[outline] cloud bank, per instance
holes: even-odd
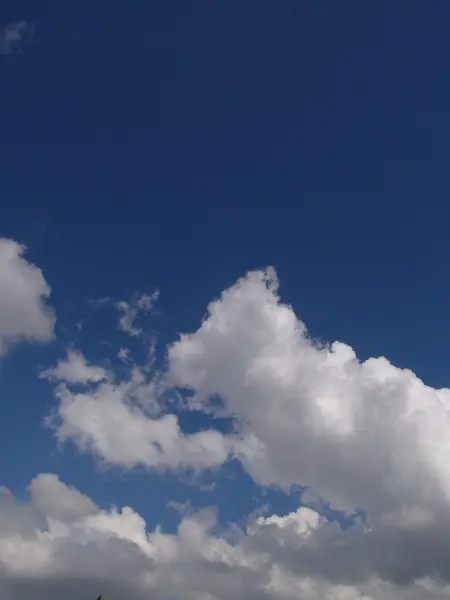
[[[186,598],[216,600],[246,597],[258,599],[390,599],[447,598],[450,592],[450,520],[450,390],[429,388],[409,370],[398,369],[384,357],[360,361],[346,343],[319,344],[310,338],[305,325],[279,297],[277,273],[271,268],[248,273],[209,305],[206,316],[196,331],[183,335],[167,348],[166,367],[156,372],[151,365],[136,365],[129,352],[120,369],[89,363],[81,352],[72,348],[60,362],[42,372],[53,387],[56,404],[49,421],[60,441],[69,440],[109,464],[165,470],[218,468],[230,459],[238,460],[259,486],[309,486],[302,505],[291,514],[249,518],[245,528],[219,529],[212,510],[182,517],[176,534],[165,533],[159,528],[148,532],[145,521],[131,508],[100,508],[83,493],[64,484],[55,475],[41,474],[30,483],[28,502],[18,502],[6,488],[0,492],[0,591],[7,600],[90,596],[102,592],[109,598]],[[7,293],[0,296],[0,349],[18,340],[50,340],[55,318],[46,303],[50,291],[40,270],[23,259],[23,247],[4,239],[0,244],[0,280]],[[229,428],[215,427],[188,433],[181,429],[177,406],[227,421]],[[124,329],[133,336],[135,316],[152,308],[150,297],[141,307],[137,301],[122,304],[119,317],[132,316]],[[345,528],[324,518],[323,502],[351,516],[351,525]]]
[[[372,574],[357,585],[342,581],[339,571],[344,561],[334,547],[336,528],[311,509],[304,508],[283,517],[261,517],[249,523],[245,531],[218,531],[213,512],[205,511],[182,518],[176,534],[165,534],[158,528],[148,532],[144,519],[130,507],[101,509],[82,493],[64,484],[54,474],[40,474],[29,485],[29,502],[20,503],[4,488],[0,494],[0,561],[2,572],[0,591],[7,600],[31,599],[42,600],[59,596],[71,600],[81,597],[95,597],[100,589],[111,600],[119,600],[124,597],[135,600],[147,598],[164,599],[173,597],[232,600],[238,598],[305,600],[337,599],[346,600],[397,598],[401,599],[446,598],[450,588],[425,577],[411,585],[397,587]]]
[[[362,585],[375,576],[392,585],[404,585],[437,575],[447,581],[450,576],[446,561],[450,548],[447,535],[450,500],[450,445],[446,433],[450,426],[449,404],[450,390],[428,388],[412,372],[394,367],[386,358],[373,358],[361,363],[349,346],[339,342],[321,346],[309,338],[306,327],[278,296],[278,281],[274,269],[249,273],[209,305],[207,315],[197,331],[186,334],[168,348],[164,388],[188,388],[188,406],[234,422],[231,434],[212,429],[187,436],[180,430],[176,415],[164,413],[159,401],[160,387],[136,370],[128,381],[98,383],[82,394],[65,385],[56,391],[59,400],[56,425],[59,439],[72,439],[83,451],[90,450],[109,463],[165,468],[197,468],[218,467],[231,457],[240,460],[250,475],[262,486],[277,485],[287,490],[294,485],[309,486],[323,501],[348,514],[364,513],[366,522],[356,522],[350,530],[342,531],[329,524],[300,547],[294,535],[280,548],[278,534],[268,542],[272,553],[281,552],[294,574],[314,575],[336,585]]]

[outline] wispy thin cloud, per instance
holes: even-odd
[[[9,55],[15,53],[20,52],[25,42],[29,39],[32,34],[32,27],[30,23],[25,20],[20,20],[0,27],[0,55]]]

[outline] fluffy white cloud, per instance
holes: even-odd
[[[308,337],[305,325],[297,318],[291,307],[282,304],[278,296],[278,282],[274,271],[250,273],[209,306],[207,316],[197,332],[183,337],[169,349],[170,370],[176,384],[189,387],[195,392],[191,402],[194,407],[217,412],[217,402],[209,399],[219,394],[223,401],[219,414],[234,417],[245,445],[235,448],[246,469],[260,483],[288,487],[293,484],[310,485],[326,502],[349,512],[361,509],[367,512],[371,535],[364,536],[362,525],[327,538],[328,554],[323,555],[322,572],[328,577],[340,577],[346,581],[369,579],[374,572],[388,581],[407,582],[435,572],[449,581],[450,575],[447,560],[450,550],[448,524],[450,509],[450,390],[429,388],[410,371],[396,368],[385,358],[373,358],[361,363],[349,346],[339,342],[320,346]],[[333,576],[333,555],[338,547],[339,567]],[[301,562],[299,556],[291,552],[291,560]]]
[[[25,247],[12,240],[0,238],[0,356],[5,353],[9,344],[23,340],[45,342],[52,339],[55,320],[53,311],[47,304],[47,300],[50,295],[50,288],[46,282],[40,269],[26,260],[23,256]]]
[[[282,304],[277,293],[278,283],[275,272],[251,272],[209,306],[207,316],[197,332],[183,337],[169,349],[170,370],[175,382],[195,390],[192,405],[214,412],[217,403],[211,404],[208,399],[217,394],[223,399],[222,413],[236,417],[242,435],[253,441],[241,450],[241,459],[252,476],[262,483],[289,486],[293,484],[311,485],[323,498],[339,508],[351,511],[360,508],[368,510],[372,518],[404,508],[414,512],[418,508],[435,510],[450,506],[450,439],[447,434],[450,429],[450,390],[427,387],[410,371],[396,368],[385,358],[373,358],[361,363],[351,348],[341,342],[320,346],[309,338],[304,324],[298,320],[291,307]]]
[[[322,522],[317,515],[308,512],[308,527],[294,515],[282,521],[275,517],[249,531],[243,548],[259,558],[267,553],[274,566],[269,588],[247,593],[281,595],[295,588],[298,595],[314,594],[305,582],[323,595],[331,593],[318,582],[332,586],[334,597],[352,597],[356,589],[375,597],[406,597],[398,586],[425,585],[426,577],[439,577],[449,582],[450,449],[447,432],[450,428],[450,390],[428,388],[410,371],[398,369],[383,358],[358,361],[352,349],[345,344],[319,345],[308,337],[306,327],[278,297],[276,275],[272,269],[249,273],[209,306],[207,315],[197,332],[183,336],[168,349],[168,372],[152,380],[149,370],[133,368],[129,379],[93,382],[82,394],[66,383],[57,388],[58,403],[53,422],[60,440],[71,439],[83,450],[89,450],[106,461],[130,467],[139,464],[159,468],[205,468],[220,465],[231,456],[239,459],[253,478],[263,485],[306,485],[334,507],[350,512],[363,509],[368,519],[342,532],[335,524]],[[226,435],[212,429],[188,435],[181,431],[176,414],[166,414],[162,399],[174,385],[191,388],[190,407],[234,419],[235,432]],[[436,583],[429,583],[431,596],[443,592]],[[370,586],[377,580],[375,592]]]
[[[411,585],[398,586],[383,582],[379,577],[373,576],[367,581],[357,584],[335,582],[325,577],[320,562],[325,559],[332,564],[339,563],[339,552],[326,552],[327,529],[332,526],[310,509],[304,508],[284,517],[259,518],[248,526],[246,531],[218,531],[212,512],[207,511],[183,517],[176,534],[166,534],[159,528],[148,532],[144,519],[130,507],[101,509],[80,492],[63,484],[55,475],[41,474],[30,485],[30,501],[21,504],[4,488],[0,494],[0,593],[5,600],[38,600],[95,598],[101,591],[108,600],[153,598],[157,600],[180,597],[190,600],[230,600],[238,598],[289,600],[320,600],[324,598],[346,600],[418,600],[425,596],[433,600],[448,597],[449,587],[425,578]]]
[[[97,507],[89,498],[74,488],[68,486],[61,482],[57,476],[53,474],[40,474],[32,480],[28,488],[30,494],[33,507],[47,518],[65,522],[70,522],[88,516],[97,512]]]
[[[233,440],[217,431],[208,430],[188,435],[181,431],[176,414],[162,414],[158,398],[158,384],[153,380],[148,381],[144,372],[134,368],[129,379],[120,382],[111,380],[92,385],[84,392],[76,391],[67,383],[59,385],[55,391],[59,404],[50,419],[50,424],[56,429],[58,438],[62,442],[70,438],[83,451],[90,451],[106,462],[130,467],[138,465],[163,469],[188,467],[200,469],[218,466],[227,460],[231,452]]]
[[[85,358],[81,352],[74,350],[69,350],[67,354],[67,358],[58,362],[56,366],[45,370],[41,373],[41,377],[74,384],[94,383],[102,381],[108,378],[108,374],[103,368],[96,366],[88,365]]]

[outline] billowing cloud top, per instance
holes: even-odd
[[[169,349],[170,369],[176,384],[191,387],[195,392],[193,405],[210,411],[209,398],[217,394],[223,397],[226,414],[237,417],[242,435],[252,442],[242,452],[242,461],[251,474],[261,483],[288,486],[292,484],[309,484],[337,508],[350,511],[363,508],[375,517],[403,506],[431,506],[447,506],[450,500],[450,446],[445,434],[450,428],[450,390],[428,388],[410,371],[396,368],[384,358],[370,359],[361,364],[349,346],[337,341],[330,346],[319,346],[308,337],[305,325],[297,319],[291,307],[282,304],[277,294],[277,280],[273,271],[251,273],[222,295],[221,299],[210,305],[207,318],[196,333],[184,336]]]

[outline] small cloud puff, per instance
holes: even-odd
[[[159,296],[159,290],[155,290],[151,295],[146,294],[138,295],[132,298],[130,302],[121,301],[116,304],[116,308],[121,314],[119,321],[119,329],[133,337],[138,336],[142,333],[141,329],[135,327],[134,322],[138,316],[147,314],[152,311]]]
[[[66,360],[60,360],[55,367],[50,368],[41,373],[41,377],[53,380],[62,381],[69,383],[76,384],[96,383],[107,379],[107,373],[102,367],[88,365],[85,358],[81,352],[69,349]]]
[[[47,303],[51,290],[39,268],[24,258],[26,247],[10,239],[0,238],[0,356],[4,355],[11,344],[26,340],[40,342],[52,341],[54,334],[55,317],[53,309]]]
[[[25,20],[20,20],[0,27],[0,55],[8,55],[19,52],[21,51],[25,43],[29,41],[33,35],[34,28],[30,23]]]

